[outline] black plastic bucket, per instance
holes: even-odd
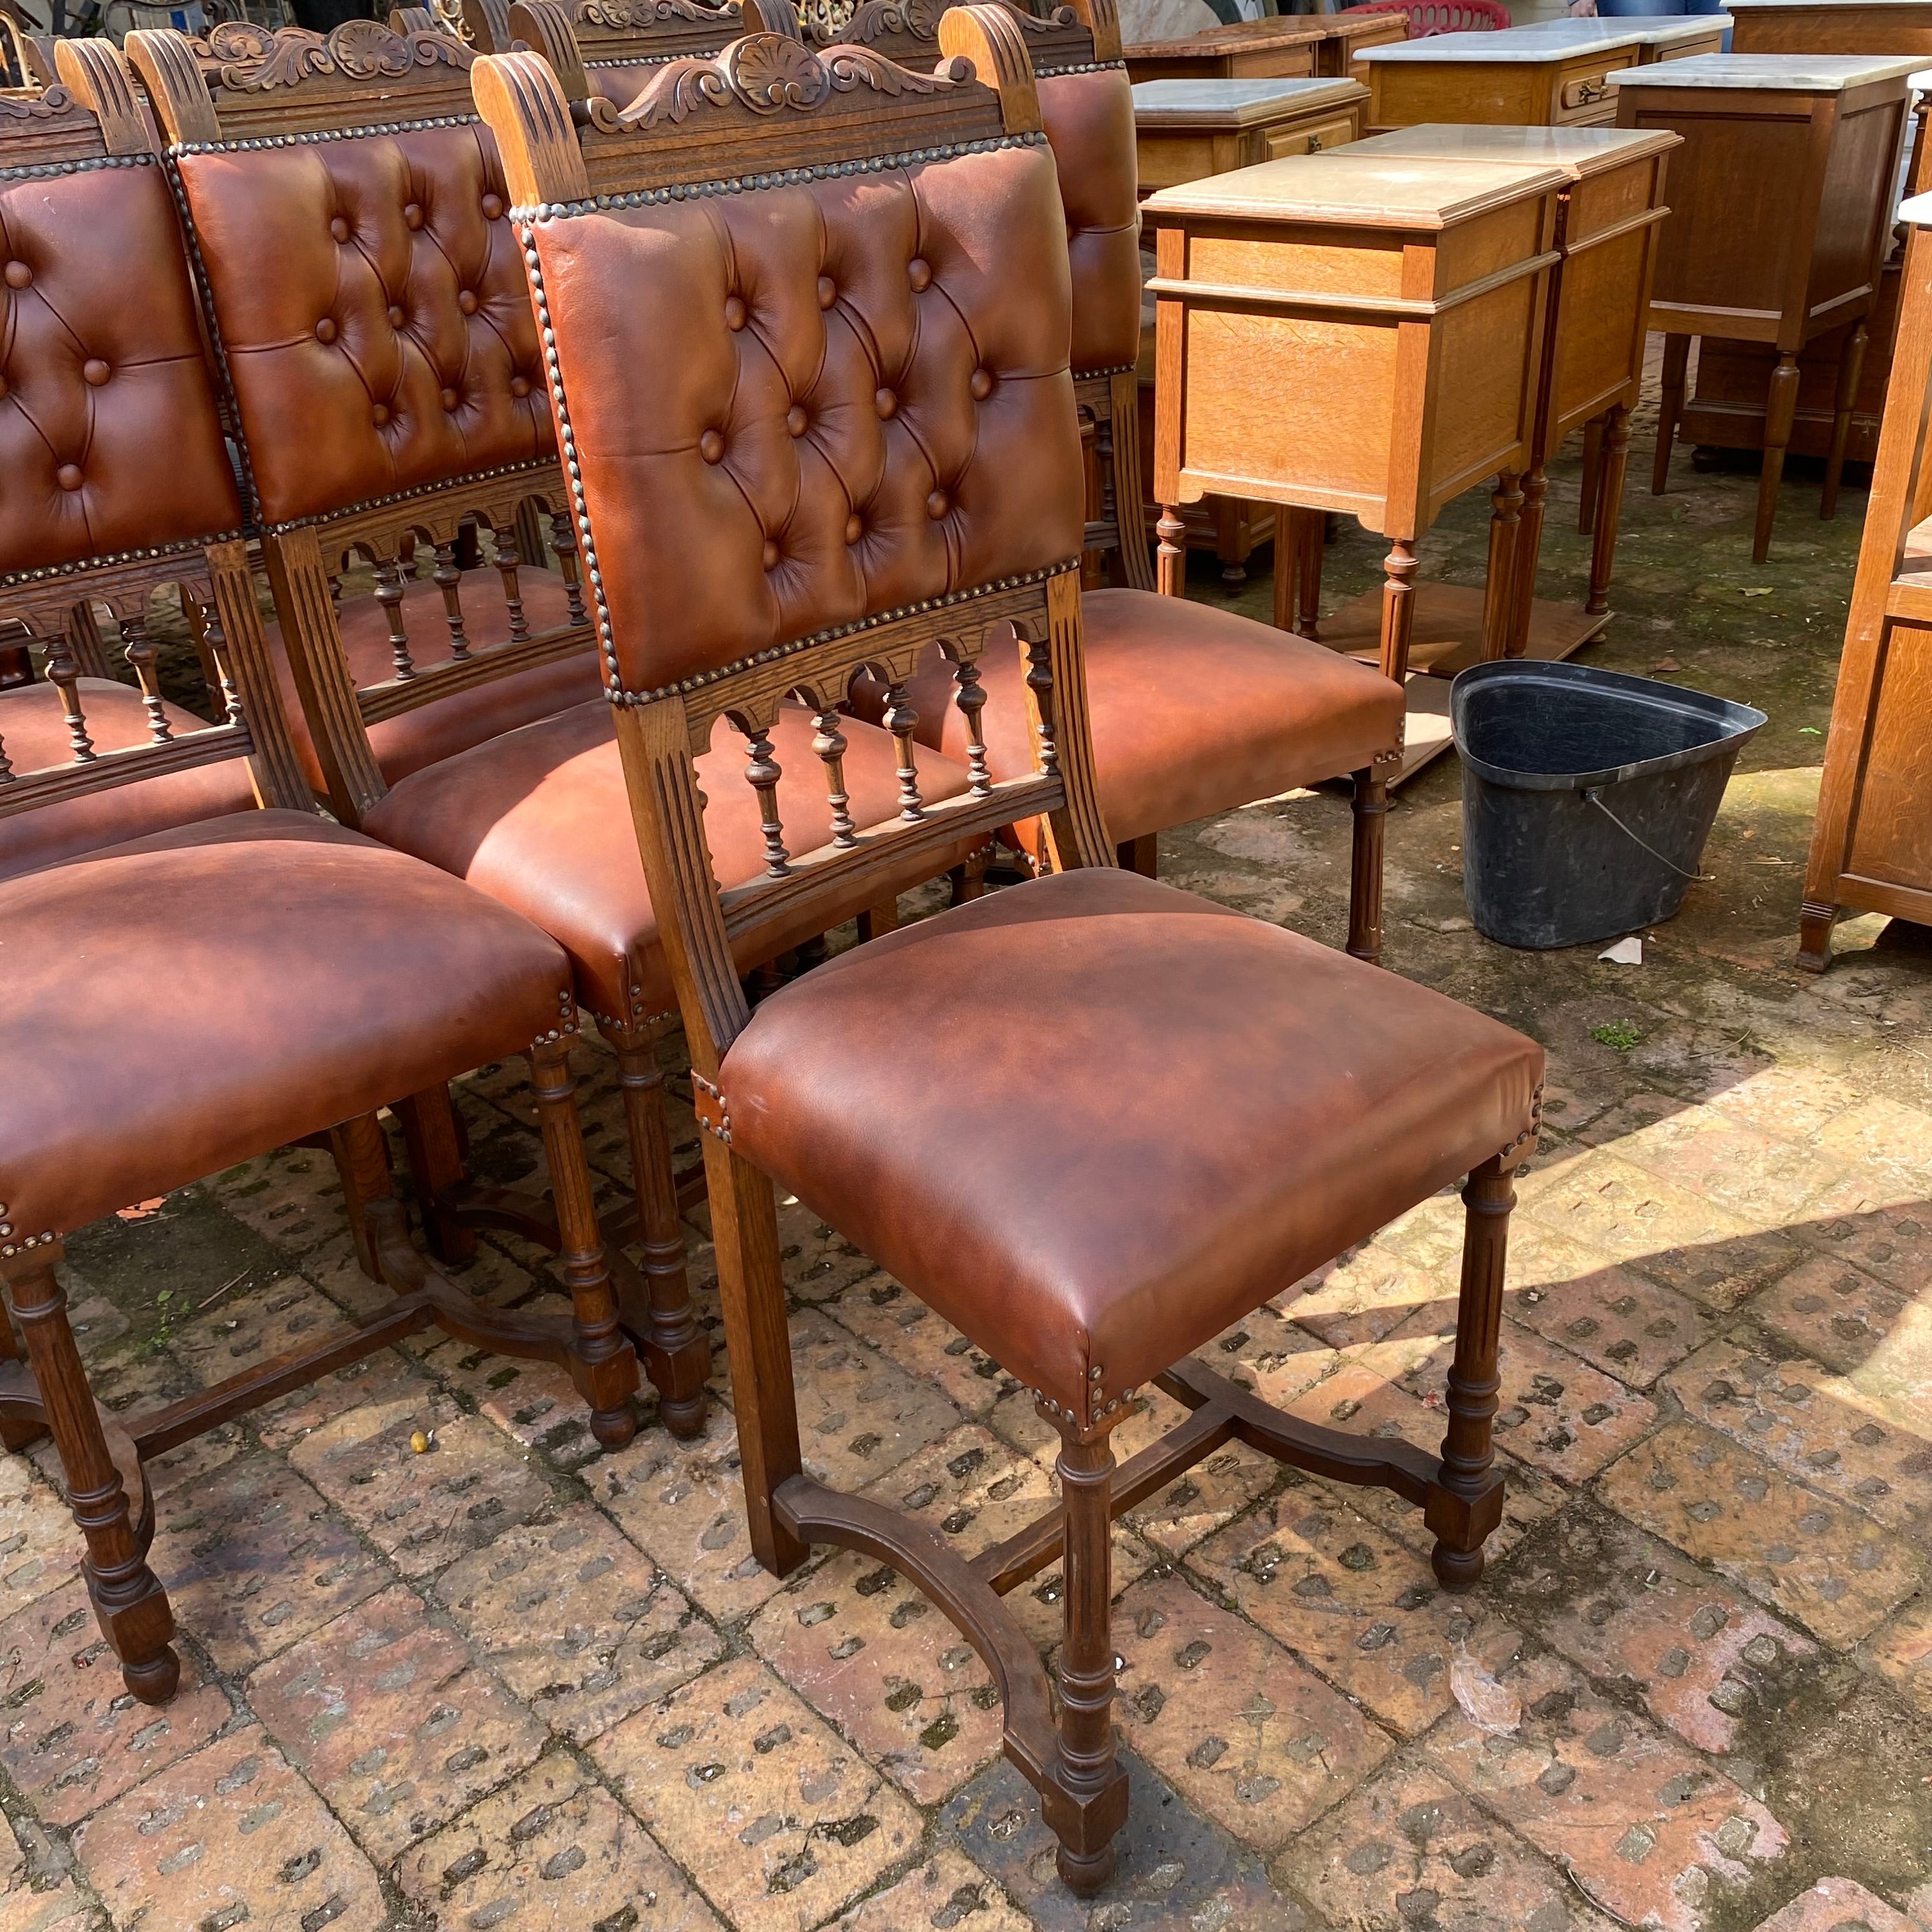
[[[1693,878],[1739,750],[1767,720],[1755,708],[1640,677],[1576,664],[1507,661],[1474,665],[1455,678],[1450,697],[1454,736],[1463,764],[1464,886],[1473,923],[1490,939],[1520,948],[1548,949],[1613,938],[1674,915]]]

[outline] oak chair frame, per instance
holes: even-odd
[[[595,640],[560,460],[554,455],[486,472],[469,474],[261,530],[260,543],[288,655],[336,817],[357,826],[388,790],[368,735],[370,724],[535,666],[594,651]],[[398,32],[358,20],[320,37],[302,29],[220,26],[198,44],[166,30],[130,34],[128,46],[176,152],[310,139],[475,117],[468,80],[472,51],[441,30]],[[605,1220],[604,1231],[623,1322],[642,1355],[667,1427],[686,1436],[702,1430],[710,1353],[692,1307],[657,1047],[671,1016],[644,1012],[594,1016],[614,1052],[634,1172],[633,1202]],[[467,1257],[480,1228],[506,1229],[558,1252],[566,1233],[538,1202],[465,1178],[459,1130],[446,1093],[413,1096],[400,1112],[435,1252],[452,1260]],[[379,685],[356,688],[336,619],[337,572],[358,556],[373,564],[392,625],[395,675]],[[470,640],[461,620],[462,550],[479,525],[492,532],[494,560],[510,615],[509,637],[496,645]],[[433,554],[451,634],[441,661],[418,663],[404,634],[400,610],[411,553]],[[564,625],[536,632],[524,619],[517,576],[526,560],[542,562],[541,518],[546,522],[568,599]],[[219,358],[219,319],[204,279],[202,292]],[[643,1245],[640,1269],[620,1252],[633,1239]]]
[[[592,1408],[592,1430],[607,1446],[621,1446],[635,1430],[636,1357],[619,1328],[596,1216],[568,1057],[578,1016],[567,999],[555,1024],[528,1048],[572,1312],[500,1312],[481,1303],[418,1252],[392,1186],[386,1140],[373,1112],[340,1123],[311,1138],[333,1152],[344,1177],[350,1222],[368,1270],[395,1292],[382,1311],[177,1400],[124,1417],[96,1403],[77,1349],[57,1268],[64,1257],[64,1231],[20,1228],[0,1213],[0,1443],[16,1453],[50,1432],[64,1471],[68,1499],[86,1544],[83,1572],[98,1619],[133,1695],[150,1705],[166,1702],[178,1683],[172,1611],[147,1560],[156,1520],[143,1465],[228,1420],[433,1325],[482,1348],[564,1366]],[[61,764],[16,772],[0,746],[0,818],[232,758],[247,760],[258,806],[314,814],[316,809],[280,709],[244,532],[239,530],[0,576],[0,618],[17,620],[43,644],[66,721],[72,755]],[[40,176],[158,164],[124,68],[107,41],[61,42],[62,81],[29,103],[0,98],[0,178],[18,168]],[[76,600],[105,604],[113,617],[148,712],[148,741],[108,751],[92,746],[70,640]],[[152,596],[173,588],[201,615],[224,713],[218,722],[181,732],[164,712],[146,616]]]
[[[1312,1426],[1277,1412],[1191,1358],[1156,1380],[1192,1414],[1170,1435],[1118,1468],[1108,1439],[1137,1391],[1106,1400],[1096,1383],[1081,1414],[1034,1392],[1040,1414],[1058,1434],[1061,1504],[1004,1543],[964,1562],[928,1528],[880,1504],[832,1490],[802,1472],[772,1180],[735,1150],[717,1083],[724,1053],[750,1019],[732,958],[733,930],[772,896],[813,895],[823,880],[890,863],[898,853],[1037,818],[1050,869],[1115,862],[1096,790],[1084,681],[1078,558],[1040,574],[1000,580],[864,620],[652,691],[626,690],[600,591],[598,616],[634,825],[684,1017],[702,1133],[751,1542],[766,1569],[786,1575],[819,1543],[860,1550],[914,1578],[986,1662],[1004,1700],[1004,1749],[1040,1793],[1066,1881],[1084,1894],[1106,1883],[1128,1796],[1110,1721],[1115,1664],[1109,1629],[1111,1520],[1231,1439],[1342,1482],[1386,1487],[1421,1508],[1436,1537],[1435,1570],[1450,1590],[1473,1587],[1504,1499],[1490,1438],[1497,1399],[1496,1345],[1512,1178],[1534,1126],[1471,1174],[1460,1323],[1443,1456]],[[1042,120],[1023,36],[1004,5],[952,10],[940,28],[946,59],[927,83],[854,47],[818,56],[776,35],[748,38],[714,62],[677,63],[625,111],[597,101],[577,118],[544,62],[526,52],[482,60],[474,70],[478,104],[496,133],[544,329],[551,315],[537,245],[542,224],[597,216],[597,205],[730,192],[942,157],[970,142],[1040,142]],[[968,793],[796,858],[783,851],[776,772],[759,768],[758,742],[788,694],[830,712],[857,674],[902,683],[936,644],[950,661],[974,752]],[[746,738],[779,856],[767,880],[722,892],[709,864],[694,760],[721,717]],[[1010,628],[1018,638],[1038,765],[1029,776],[995,782],[979,752],[980,656]],[[1062,1558],[1066,1580],[1058,1726],[1039,1655],[1001,1597]],[[560,434],[571,447],[569,371],[549,362]],[[572,478],[576,514],[596,586],[596,536],[580,481]],[[902,748],[916,802],[916,758],[908,732]],[[824,753],[830,788],[838,787],[836,757]]]

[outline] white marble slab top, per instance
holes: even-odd
[[[1562,168],[1572,179],[1580,179],[1641,154],[1658,152],[1682,145],[1682,137],[1665,130],[1424,123],[1367,138],[1342,148],[1330,151],[1329,158],[1404,159],[1514,164]]]
[[[1726,10],[1780,10],[1802,13],[1814,13],[1838,5],[1924,10],[1928,0],[1724,0]]]
[[[1719,13],[1682,16],[1631,16],[1622,18],[1562,18],[1528,23],[1510,31],[1513,33],[1581,45],[1636,44],[1646,46],[1669,45],[1720,34],[1730,24],[1726,14]]]
[[[1355,50],[1350,58],[1356,62],[1414,64],[1544,64],[1574,57],[1584,46],[1644,45],[1652,38],[1646,30],[1652,23],[1638,20],[1628,23],[1630,32],[1576,42],[1530,28],[1443,34],[1422,39],[1382,44]],[[1616,28],[1626,23],[1606,21],[1600,24]]]
[[[1365,98],[1366,91],[1358,82],[1338,77],[1295,78],[1160,79],[1135,84],[1132,89],[1136,124],[1143,127],[1174,124],[1243,126],[1276,118],[1284,110],[1298,110],[1342,104]]]
[[[1700,87],[1741,91],[1840,92],[1846,88],[1894,79],[1906,79],[1922,68],[1924,56],[1920,54],[1903,56],[1732,55],[1709,54],[1612,72],[1606,77],[1612,85],[1624,86]]]

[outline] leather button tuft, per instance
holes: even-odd
[[[412,230],[418,230],[422,227],[424,221],[423,211],[418,204],[411,202],[404,206],[403,214],[406,225]]]
[[[929,286],[932,279],[932,272],[929,263],[922,258],[916,256],[909,262],[908,269],[909,284],[914,292],[922,292]]]
[[[804,436],[808,427],[808,418],[806,412],[802,406],[794,404],[787,412],[786,426],[790,436],[796,440]]]
[[[818,304],[822,310],[829,310],[836,303],[837,298],[837,287],[830,276],[822,274],[817,280],[817,296]]]
[[[708,429],[700,436],[698,447],[700,455],[706,464],[715,465],[721,460],[724,452],[724,440],[722,434],[716,429]]]
[[[460,399],[458,391],[453,388],[446,387],[440,391],[440,400],[444,411],[452,412],[458,408]]]
[[[476,314],[478,306],[478,298],[474,291],[465,290],[460,292],[458,298],[458,304],[460,310],[465,316]]]
[[[889,388],[881,387],[875,393],[874,402],[877,412],[880,418],[889,420],[896,413],[899,401],[895,392]]]
[[[728,328],[734,332],[741,331],[746,325],[748,316],[747,306],[742,298],[735,293],[728,296],[724,306],[724,314]]]
[[[56,472],[56,480],[60,488],[68,491],[79,490],[84,480],[82,470],[73,463],[60,465]]]
[[[990,395],[994,386],[994,380],[989,371],[982,368],[974,370],[968,386],[974,400],[983,401]]]
[[[332,236],[339,244],[346,244],[350,239],[350,231],[349,224],[346,219],[338,215],[332,218],[329,224]]]
[[[404,311],[400,305],[391,304],[387,310],[387,319],[392,328],[400,329],[405,320]]]
[[[337,339],[338,331],[338,325],[333,319],[326,316],[319,320],[315,327],[314,333],[317,340],[325,344],[332,343]]]
[[[384,427],[390,422],[390,412],[387,406],[379,403],[373,406],[371,418],[374,425],[378,428]]]
[[[492,192],[483,196],[481,205],[482,214],[487,220],[494,220],[501,218],[505,212],[505,206],[500,197]]]
[[[928,518],[936,521],[946,516],[950,507],[950,500],[945,490],[936,489],[928,496],[926,506]]]
[[[31,286],[33,280],[32,271],[25,262],[16,260],[8,261],[4,268],[4,279],[6,285],[15,290],[23,290]]]
[[[98,388],[106,384],[110,379],[111,370],[109,364],[101,358],[91,358],[83,365],[82,374],[85,382],[90,386]]]
[[[848,518],[845,528],[845,540],[848,545],[856,545],[860,540],[863,534],[863,526],[862,520],[856,513]]]
[[[512,376],[510,384],[511,392],[514,397],[520,400],[526,397],[530,393],[531,384],[528,380],[520,376]]]
[[[779,545],[770,539],[766,539],[762,548],[762,562],[764,568],[768,572],[775,568],[780,560]]]

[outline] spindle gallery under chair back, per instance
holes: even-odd
[[[76,76],[100,75],[98,115],[58,83],[33,96],[0,100],[0,622],[43,656],[45,678],[0,696],[0,878],[15,876],[110,842],[267,803],[305,804],[307,790],[276,707],[250,703],[268,665],[242,530],[244,510],[226,451],[169,185],[111,47],[103,41],[62,44]],[[212,724],[162,698],[149,607],[163,588],[178,589],[201,617],[221,715]],[[98,642],[95,607],[106,608],[135,688],[76,660],[76,635]]]
[[[357,824],[396,779],[519,724],[596,695],[592,631],[563,491],[538,347],[493,142],[476,120],[468,89],[470,50],[442,32],[401,33],[359,20],[321,35],[224,23],[199,43],[166,29],[130,34],[128,50],[164,122],[249,462],[289,670],[315,731],[313,773],[344,822]],[[374,570],[374,594],[346,595],[342,576],[359,562]],[[555,572],[542,567],[544,526],[558,554]]]
[[[526,55],[479,63],[477,98],[502,146],[543,327],[557,342],[551,370],[591,578],[604,664],[652,898],[679,990],[700,1097],[747,1015],[730,940],[779,903],[845,896],[856,868],[895,869],[928,846],[939,870],[961,839],[1040,815],[1058,865],[1105,862],[1110,855],[1093,791],[1079,658],[1080,454],[1066,352],[1069,300],[1058,194],[1020,28],[1004,9],[949,14],[948,45],[970,48],[996,90],[950,59],[925,76],[849,46],[818,55],[782,35],[748,36],[716,59],[670,64],[625,109],[592,98],[578,130],[550,68]],[[1034,775],[998,783],[972,750],[968,791],[933,803],[921,798],[906,680],[935,641],[954,665],[956,700],[978,746],[979,656],[1018,635],[1041,753]],[[766,876],[721,895],[707,860],[694,764],[721,718],[744,736],[767,835]],[[861,669],[882,682],[902,764],[898,820],[860,832],[844,813],[836,706]],[[832,800],[833,838],[815,852],[791,854],[769,734],[792,693],[821,716],[820,785]]]

